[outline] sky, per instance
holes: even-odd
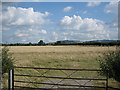
[[[118,6],[117,2],[23,2],[11,3],[5,2],[3,3],[2,4],[2,42],[5,43],[30,43],[28,42],[36,43],[40,40],[42,40],[45,42],[54,42],[60,40],[75,40],[82,41],[101,40],[105,39],[112,40],[117,40],[118,38]]]

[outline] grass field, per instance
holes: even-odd
[[[14,46],[12,47],[8,47],[10,48],[10,52],[13,53],[13,58],[15,58],[14,65],[17,66],[29,66],[46,67],[53,67],[70,68],[92,68],[96,69],[99,68],[98,63],[96,60],[96,59],[98,56],[99,55],[105,51],[107,51],[108,49],[108,47],[100,47],[80,46],[26,46],[28,47],[24,46],[18,47],[20,46]],[[114,48],[114,47],[109,47],[109,50],[115,49]]]
[[[42,67],[59,68],[67,68],[90,69],[99,69],[99,65],[97,60],[96,60],[102,53],[107,51],[109,50],[113,50],[116,48],[114,47],[107,47],[89,46],[11,46],[10,48],[9,46],[10,52],[11,53],[13,53],[14,63],[15,66],[25,66]],[[114,81],[115,80],[110,80],[109,85],[109,86],[118,87],[119,85],[120,84]],[[89,76],[93,77],[98,74],[91,73],[91,76],[89,73]],[[88,74],[83,73],[83,76],[87,77]],[[21,70],[22,74],[23,73],[25,72]]]

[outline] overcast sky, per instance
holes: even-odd
[[[23,3],[17,2],[19,3],[3,3],[2,10],[2,38],[4,43],[18,43],[18,42],[22,43],[26,43],[30,42],[34,43],[40,41],[38,40],[42,40],[46,42],[53,42],[59,40],[75,40],[84,41],[95,40],[110,39],[114,40],[118,39],[118,6],[116,2],[71,2],[73,3],[67,2],[43,2],[21,2]]]

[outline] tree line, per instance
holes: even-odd
[[[42,40],[41,40],[37,43],[30,43],[32,42],[26,43],[14,43],[6,44],[2,44],[2,46],[45,46],[50,45],[54,46],[61,45],[84,45],[82,46],[87,45],[101,46],[113,46],[120,45],[120,41],[118,40],[114,41],[104,42],[100,41],[102,42],[96,41],[89,41],[85,42],[71,43],[67,43],[64,41],[58,41],[51,43],[46,43]]]

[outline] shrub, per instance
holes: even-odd
[[[103,56],[99,58],[99,61],[100,67],[102,71],[101,70],[100,75],[107,76],[110,78],[116,79],[115,80],[120,82],[120,48],[118,47],[117,46],[116,50],[112,51],[108,51],[104,53],[103,52]]]
[[[9,51],[8,47],[4,46],[6,47],[2,48],[2,74],[9,72],[8,71],[8,70],[13,68],[13,61],[12,54],[9,53]]]

